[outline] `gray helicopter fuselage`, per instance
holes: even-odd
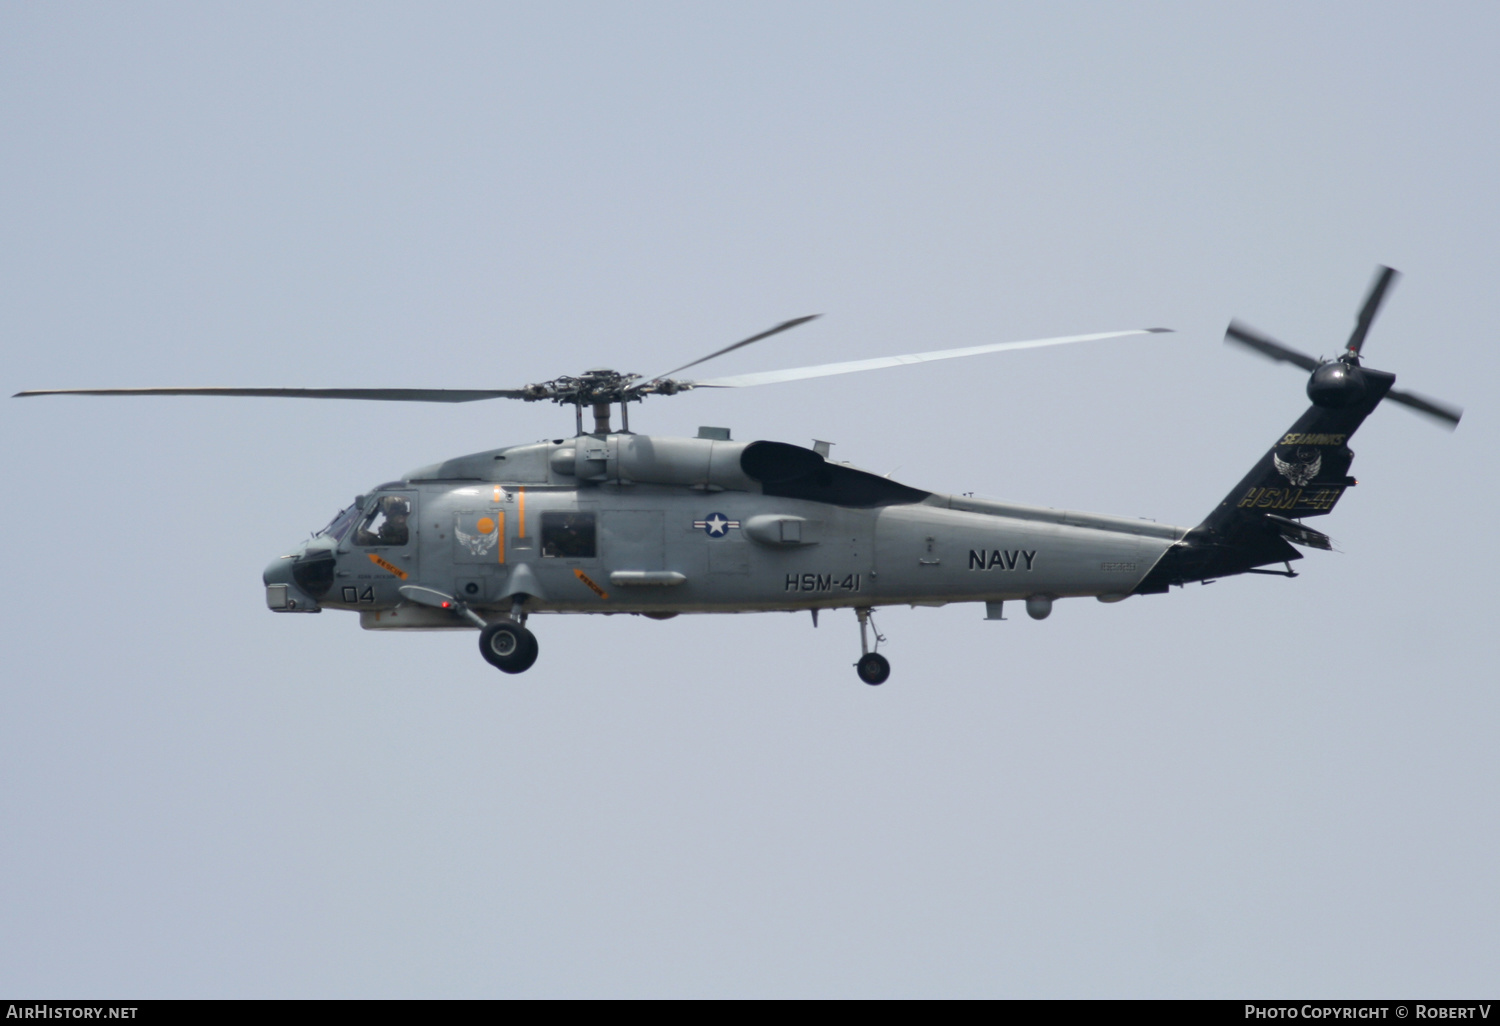
[[[16,395],[181,395],[451,403],[501,399],[574,406],[577,436],[471,454],[416,470],[359,498],[320,532],[264,571],[267,606],[278,612],[356,611],[367,629],[478,629],[480,655],[503,674],[525,673],[538,659],[539,641],[525,623],[534,612],[626,613],[661,618],[690,613],[812,610],[852,607],[860,629],[859,678],[872,686],[889,679],[890,662],[869,644],[874,606],[985,602],[987,619],[1001,618],[1004,601],[1023,600],[1031,617],[1045,618],[1058,598],[1092,596],[1107,602],[1246,573],[1294,577],[1298,546],[1330,551],[1332,539],[1303,521],[1329,513],[1351,486],[1349,437],[1385,398],[1456,428],[1462,409],[1394,387],[1395,375],[1361,366],[1361,346],[1396,272],[1380,268],[1343,352],[1332,362],[1301,353],[1234,321],[1225,339],[1311,372],[1306,391],[1313,404],[1202,521],[1190,530],[1150,521],[997,502],[926,491],[829,459],[826,443],[809,449],[772,441],[734,442],[724,428],[703,428],[694,439],[634,435],[627,426],[630,403],[702,388],[745,388],[1024,349],[1164,333],[1152,328],[995,343],[697,380],[675,375],[814,319],[797,317],[653,378],[600,368],[512,389],[222,387],[29,390]],[[613,405],[621,405],[622,431],[609,427]],[[591,410],[595,432],[583,433],[584,408]]]
[[[1033,600],[1046,610],[1051,599],[1089,595],[1109,602],[1128,596],[1186,529],[1149,521],[1012,504],[921,491],[783,443],[656,437],[624,432],[559,439],[477,453],[419,469],[366,495],[319,535],[267,569],[268,604],[279,611],[354,610],[369,629],[468,628],[508,616],[520,600],[525,612],[631,613],[662,617],[683,613],[737,612]],[[454,609],[433,602],[433,594],[454,597]]]

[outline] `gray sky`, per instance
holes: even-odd
[[[675,618],[543,618],[537,667],[508,679],[481,662],[470,634],[369,635],[349,615],[277,616],[265,611],[260,569],[366,487],[450,455],[566,433],[573,418],[555,407],[494,403],[448,408],[258,400],[37,400],[0,402],[8,502],[0,774],[0,991],[52,996],[992,995],[1013,996],[1471,995],[1493,990],[1500,948],[1495,566],[1497,147],[1494,4],[1094,4],[6,5],[0,8],[0,276],[5,389],[186,384],[507,387],[600,365],[655,373],[797,314],[827,316],[714,364],[721,374],[997,341],[1165,324],[1178,333],[647,403],[631,425],[667,435],[723,423],[739,438],[833,439],[834,455],[922,487],[1196,524],[1306,405],[1302,375],[1220,344],[1232,315],[1317,354],[1340,346],[1377,262],[1403,270],[1364,352],[1402,385],[1467,407],[1452,436],[1399,407],[1380,408],[1354,441],[1360,485],[1323,524],[1343,552],[1309,554],[1301,579],[1241,578],[1111,605],[1064,601],[1047,622],[984,623],[980,606],[891,611],[879,618],[895,672],[882,689],[857,682],[854,615]]]

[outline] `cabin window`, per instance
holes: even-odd
[[[408,520],[412,509],[410,499],[399,495],[387,495],[378,499],[355,531],[354,543],[361,546],[403,546],[408,544],[410,535]]]
[[[542,512],[541,517],[542,556],[546,557],[584,559],[593,559],[596,554],[596,535],[595,514],[591,512]]]

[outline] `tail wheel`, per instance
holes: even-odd
[[[877,653],[867,653],[855,664],[858,675],[863,682],[873,686],[883,684],[890,676],[890,664],[885,657]]]
[[[514,674],[523,672],[531,667],[537,659],[539,648],[536,638],[527,628],[511,620],[501,620],[490,624],[481,631],[479,642],[480,651],[485,660],[503,672]]]

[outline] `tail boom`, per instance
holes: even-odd
[[[1320,548],[1332,547],[1326,535],[1299,523],[1303,518],[1328,514],[1345,492],[1357,482],[1347,474],[1354,455],[1347,441],[1390,390],[1396,378],[1389,373],[1360,368],[1364,389],[1357,400],[1340,406],[1314,405],[1274,444],[1206,519],[1167,551],[1137,587],[1135,594],[1163,593],[1172,585],[1257,571],[1262,566],[1286,563],[1303,557],[1291,543]]]

